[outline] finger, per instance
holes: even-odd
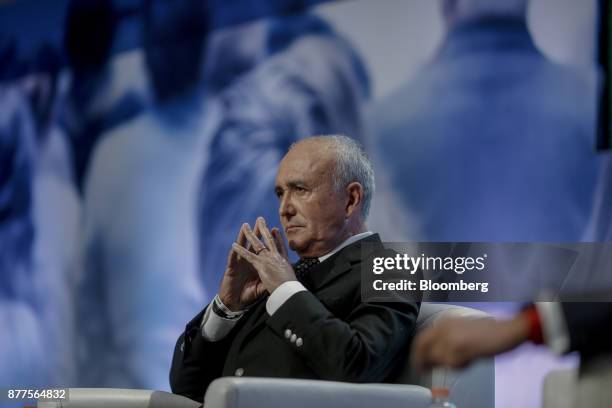
[[[266,290],[265,286],[261,280],[257,283],[256,289],[256,293],[258,297],[262,296],[267,290]]]
[[[254,235],[258,238],[261,237],[261,232],[259,220],[259,216],[254,225],[253,231]]]
[[[278,252],[273,238],[270,231],[267,226],[264,218],[259,216],[256,223],[260,226],[259,227],[260,232],[266,246],[270,251]]]
[[[262,224],[260,221],[261,216],[260,218],[259,216],[254,224],[253,233],[257,239],[258,238],[261,242],[263,238],[263,240],[262,244],[263,244],[265,248],[269,249],[268,245],[265,243],[265,239],[263,235],[262,228]],[[261,251],[262,250],[258,251],[261,252]]]
[[[432,344],[435,340],[435,336],[432,329],[427,329],[417,336],[414,342],[412,349],[412,359],[414,367],[418,371],[423,371],[426,367],[433,344]]]
[[[286,259],[288,259],[288,252],[284,242],[283,238],[279,229],[275,227],[271,231],[274,238],[276,247],[278,252]]]
[[[237,238],[236,243],[241,246],[246,247],[247,239],[246,240],[245,228],[249,227],[247,223],[243,223],[243,225],[242,225]]]
[[[418,344],[418,348],[416,343],[415,342],[415,347],[413,347],[412,358],[412,362],[414,367],[417,372],[421,372],[422,371],[424,367],[425,355],[426,350],[423,346],[422,343]]]
[[[425,362],[425,367],[430,368],[437,366],[449,366],[452,353],[448,351],[448,350],[444,343],[440,342],[435,342],[431,348],[428,358]]]
[[[410,360],[411,364],[415,371],[416,373],[421,372],[422,364],[422,353],[420,350],[422,347],[416,341],[421,339],[415,339],[415,341],[413,344],[412,349],[410,355]]]
[[[250,242],[248,241],[247,236],[248,231],[250,231],[250,225],[247,223],[243,223],[241,230],[243,234],[243,242],[239,243],[242,246],[248,250],[252,252],[254,252],[253,248]]]
[[[235,243],[236,243],[241,246],[245,246],[246,240],[246,238],[244,232],[244,226],[247,224],[243,224],[240,229],[237,237]],[[227,266],[229,266],[231,262],[235,261],[237,256],[236,252],[230,249],[227,262]]]
[[[265,246],[257,237],[253,232],[248,224],[245,224],[245,228],[244,229],[246,237],[252,248],[254,253],[257,254],[266,248]]]
[[[233,243],[232,245],[233,251],[234,251],[252,265],[257,259],[255,254],[249,251],[245,248],[244,247],[237,244],[238,243]]]

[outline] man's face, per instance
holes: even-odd
[[[345,215],[346,197],[335,190],[332,178],[334,162],[329,152],[325,150],[325,141],[305,141],[294,147],[284,158],[280,164],[276,179],[275,188],[276,195],[279,199],[279,216],[291,249],[297,252],[300,257],[318,257],[332,250],[347,238]]]

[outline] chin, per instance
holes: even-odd
[[[289,248],[298,254],[298,255],[306,249],[306,245],[298,238],[297,237],[295,238],[288,238],[288,244]]]
[[[296,240],[292,239],[288,239],[288,245],[290,249],[298,253],[301,248],[301,247],[297,242],[296,244]]]

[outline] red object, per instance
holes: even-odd
[[[438,387],[435,387],[431,388],[432,397],[435,398],[440,398],[440,397],[444,398],[448,398],[450,394],[450,390],[448,388]]]
[[[522,314],[527,319],[528,325],[529,330],[528,335],[529,340],[536,344],[541,344],[544,342],[543,338],[543,334],[540,317],[534,305],[523,310]]]

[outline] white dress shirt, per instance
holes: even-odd
[[[558,355],[561,355],[565,353],[569,350],[569,333],[561,305],[559,302],[536,302],[536,308],[540,318],[542,332],[544,341],[551,350],[553,352]]]

